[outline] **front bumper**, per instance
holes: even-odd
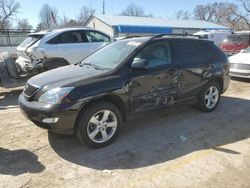
[[[229,75],[235,77],[246,78],[250,78],[250,70],[235,69],[230,68],[230,70]]]
[[[39,127],[61,134],[73,134],[74,132],[74,128],[78,113],[78,111],[76,110],[60,110],[60,107],[53,107],[53,106],[37,102],[38,101],[28,101],[25,99],[23,94],[21,94],[18,100],[20,109],[24,116],[30,120],[36,125]],[[58,121],[55,123],[45,123],[42,121],[46,118],[58,118]]]

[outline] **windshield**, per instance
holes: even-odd
[[[39,40],[44,36],[42,35],[29,35],[20,45],[20,47],[27,47],[33,44]]]
[[[249,35],[229,35],[228,37],[227,35],[226,42],[237,43],[248,43],[249,39]]]
[[[112,43],[107,46],[104,47],[93,54],[81,62],[80,65],[89,64],[91,64],[102,69],[113,69],[115,68],[122,62],[139,46],[146,40],[145,38],[142,38],[138,39],[134,39],[119,41]]]

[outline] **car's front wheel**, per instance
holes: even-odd
[[[205,112],[211,112],[215,110],[219,103],[221,94],[221,89],[218,83],[214,82],[211,82],[204,86],[198,98],[198,103],[200,110],[204,111]]]
[[[101,102],[91,105],[81,113],[76,127],[76,134],[80,141],[91,147],[96,148],[104,147],[114,141],[114,140],[117,136],[118,135],[121,122],[121,115],[119,110],[113,104],[106,102]]]

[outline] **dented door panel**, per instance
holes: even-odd
[[[132,75],[130,87],[130,107],[131,111],[141,111],[153,108],[157,108],[163,105],[173,104],[175,100],[178,90],[178,82],[179,72],[177,69],[167,68],[156,71],[148,72],[150,71],[141,71],[141,73]]]

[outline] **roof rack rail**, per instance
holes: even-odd
[[[139,35],[135,35],[133,36],[128,36],[121,39],[122,40],[128,39],[131,38],[142,37],[144,37]]]
[[[130,38],[145,37],[150,37],[150,40],[157,38],[160,38],[164,36],[179,36],[186,37],[190,36],[191,37],[195,37],[201,39],[202,37],[200,36],[188,34],[178,34],[170,33],[172,34],[166,33],[161,33],[163,34],[151,35],[153,34],[149,35],[143,35],[145,36],[140,35],[128,36],[121,39],[120,40],[130,39]]]
[[[190,36],[191,37],[201,38],[203,37],[195,35],[187,34],[180,34],[170,33],[172,34],[168,33],[167,34],[161,33],[163,34],[158,34],[152,37],[151,39],[160,38],[164,36],[181,36],[186,37]]]

